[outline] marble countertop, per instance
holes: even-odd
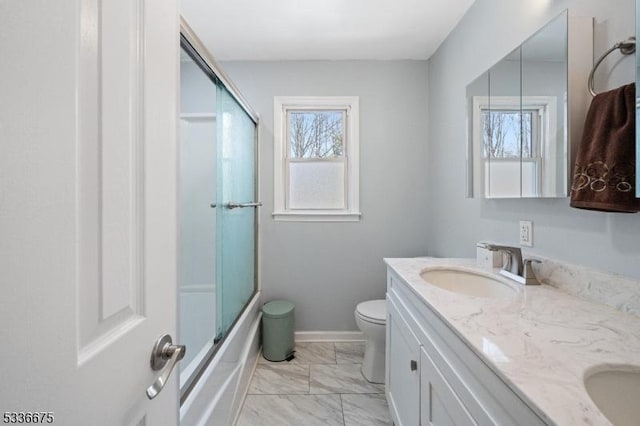
[[[581,299],[547,285],[526,286],[513,283],[519,289],[513,298],[505,299],[477,298],[447,291],[426,283],[419,275],[424,268],[435,266],[454,266],[478,270],[474,259],[406,258],[389,258],[384,261],[410,285],[411,290],[420,298],[456,332],[516,393],[546,420],[559,425],[602,425],[611,424],[590,399],[582,381],[586,373],[621,364],[640,365],[640,317],[620,312],[608,306]]]

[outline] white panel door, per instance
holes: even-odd
[[[178,421],[178,379],[176,370],[163,391],[152,401],[144,393],[159,374],[150,367],[151,346],[162,333],[176,334],[176,184],[177,162],[176,158],[179,33],[177,0],[127,0],[25,1],[0,1],[0,252],[0,343],[0,416],[20,421],[21,413],[47,413],[40,422],[67,425],[175,425]]]

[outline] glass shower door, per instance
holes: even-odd
[[[256,125],[225,87],[218,82],[217,87],[217,143],[218,147],[217,230],[217,282],[219,286],[217,293],[217,335],[220,339],[226,334],[249,301],[255,291],[256,278],[255,251],[257,193],[256,188]]]
[[[240,104],[207,62],[182,34],[180,70],[181,105],[180,164],[179,186],[180,198],[179,223],[180,233],[179,298],[180,302],[179,329],[179,340],[187,346],[185,358],[179,365],[180,374],[181,401],[185,400],[196,385],[205,368],[210,365],[223,345],[221,343],[256,292],[256,208],[257,124]]]
[[[185,389],[192,383],[212,352],[217,331],[216,314],[217,293],[216,272],[216,243],[217,239],[216,210],[212,205],[216,200],[217,162],[217,150],[216,87],[214,82],[197,61],[198,56],[183,43],[180,62],[181,92],[179,154],[180,161],[179,186],[179,295],[179,341],[186,345],[187,349],[184,359],[179,363],[181,388]]]

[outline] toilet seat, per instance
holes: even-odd
[[[376,324],[385,325],[386,323],[386,301],[383,299],[379,300],[374,300],[363,302],[357,305],[356,310],[359,317],[364,321]]]

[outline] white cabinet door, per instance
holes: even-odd
[[[418,424],[419,420],[420,381],[419,373],[420,345],[399,313],[391,299],[387,301],[388,308],[387,325],[389,329],[389,338],[386,343],[389,350],[388,368],[387,397],[394,422],[396,426],[414,426]]]
[[[178,420],[177,371],[157,398],[150,401],[144,392],[159,374],[150,368],[150,354],[155,341],[162,333],[176,334],[176,159],[178,59],[178,12],[176,0],[84,0],[76,1],[0,1],[0,53],[0,98],[0,321],[1,356],[0,369],[0,416],[13,411],[18,419],[26,412],[49,412],[55,425],[176,425]]]
[[[468,412],[451,387],[447,382],[429,356],[423,347],[421,350],[421,362],[420,385],[421,394],[420,409],[421,416],[420,423],[421,426],[433,425],[434,426],[467,426],[476,425],[476,423]]]

